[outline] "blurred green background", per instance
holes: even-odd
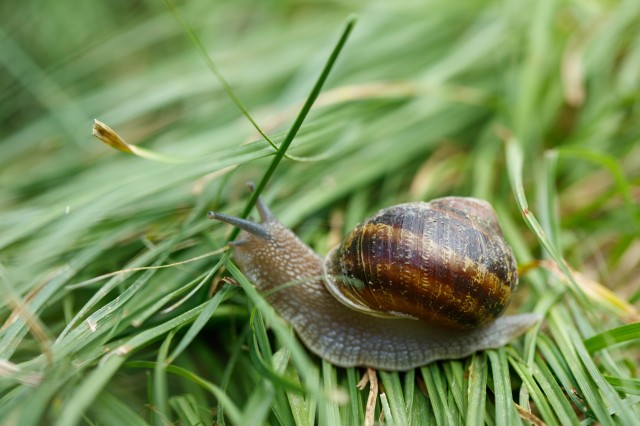
[[[612,424],[638,418],[637,352],[617,351],[598,357],[581,340],[637,320],[640,280],[640,105],[640,7],[637,1],[370,1],[243,1],[182,1],[175,5],[195,31],[224,77],[264,131],[279,144],[318,76],[351,13],[359,20],[316,104],[264,194],[277,216],[322,254],[371,212],[396,203],[457,194],[491,200],[520,264],[534,269],[523,277],[513,310],[544,312],[549,320],[539,334],[494,356],[439,363],[405,375],[383,376],[388,389],[402,382],[401,392],[390,393],[390,420],[417,424],[469,421],[471,395],[486,408],[474,421],[521,423],[515,402],[548,424],[591,423]],[[322,367],[320,393],[338,387],[349,394],[351,405],[317,397],[302,366],[289,364],[285,375],[295,381],[303,375],[304,399],[258,368],[249,346],[251,302],[233,288],[217,308],[209,302],[220,275],[206,276],[221,254],[164,269],[132,270],[190,260],[224,247],[228,227],[206,221],[207,209],[238,215],[247,199],[245,181],[259,181],[274,154],[222,88],[164,1],[10,1],[0,3],[0,325],[0,380],[0,415],[11,424],[72,423],[244,423],[360,423],[365,396],[351,386],[359,370]],[[155,161],[117,152],[90,136],[94,117],[106,123],[129,142],[160,154],[166,161]],[[572,283],[560,274],[541,242],[548,241],[578,274]],[[490,375],[487,389],[473,393],[466,372],[471,367]],[[542,228],[530,230],[531,220],[523,220],[515,196],[525,197]],[[442,399],[427,398],[412,385],[424,387],[441,380]],[[192,373],[180,375],[163,367],[168,351],[175,364]],[[213,318],[184,333],[203,310]],[[496,401],[498,377],[512,393]],[[518,168],[517,155],[507,156],[505,146],[524,156],[524,170]],[[205,386],[198,379],[213,383],[231,402]],[[523,188],[513,188],[514,176],[523,178]],[[529,370],[515,367],[521,355]],[[273,353],[283,346],[272,337]],[[543,376],[526,381],[535,369]],[[223,412],[224,403],[240,407]],[[640,331],[630,337],[636,348]],[[124,269],[120,274],[86,282]]]

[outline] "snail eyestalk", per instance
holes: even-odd
[[[258,197],[256,202],[256,206],[262,223],[267,222],[276,221],[275,217],[267,206],[262,197]],[[250,192],[254,192],[256,188],[256,184],[252,181],[248,181],[246,185]]]
[[[263,239],[268,240],[271,236],[269,232],[262,224],[253,222],[248,220],[239,218],[221,213],[210,211],[208,213],[208,218],[224,222],[234,226],[255,236],[259,237]]]
[[[267,206],[262,197],[259,197],[256,203],[256,207],[257,209],[262,223],[264,223],[276,221],[275,217]]]

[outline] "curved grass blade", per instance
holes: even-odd
[[[302,125],[311,108],[318,97],[326,80],[355,25],[356,19],[352,16],[348,21],[339,39],[312,90],[279,148],[267,170],[251,195],[241,217],[246,218],[277,168]],[[239,232],[237,228],[232,234],[230,238],[235,238]]]
[[[225,92],[242,113],[259,133],[276,151],[278,148],[275,144],[262,129],[253,118],[239,97],[235,93],[209,55],[206,49],[192,27],[189,24],[182,16],[171,0],[165,0],[165,3],[195,45],[202,58],[221,85]]]
[[[635,323],[611,329],[584,340],[584,344],[589,353],[593,353],[597,351],[608,347],[614,345],[629,342],[636,340],[640,340],[640,323]]]
[[[178,375],[195,383],[212,393],[217,398],[219,402],[224,404],[225,408],[230,420],[235,424],[238,424],[242,417],[239,409],[227,395],[225,391],[216,385],[211,383],[195,374],[191,371],[175,365],[168,365],[166,368],[166,372]],[[132,361],[125,363],[125,366],[133,368],[145,368],[154,369],[156,363],[148,361]]]

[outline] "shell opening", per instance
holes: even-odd
[[[365,284],[359,279],[342,275],[336,272],[333,268],[332,258],[334,254],[339,248],[339,246],[330,251],[325,258],[322,265],[323,271],[323,278],[325,287],[336,300],[353,310],[369,315],[379,317],[393,319],[397,319],[401,317],[406,318],[418,319],[410,315],[403,315],[399,316],[392,313],[382,312],[375,310],[370,307],[363,304],[346,296],[341,287],[363,288]]]

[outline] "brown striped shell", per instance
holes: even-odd
[[[446,197],[427,202],[407,203],[384,209],[352,231],[341,244],[330,252],[324,262],[324,277],[328,290],[340,301],[353,309],[378,316],[419,318],[441,327],[471,329],[486,324],[500,315],[508,305],[518,282],[516,263],[511,249],[505,241],[494,211],[489,203],[474,198]]]

